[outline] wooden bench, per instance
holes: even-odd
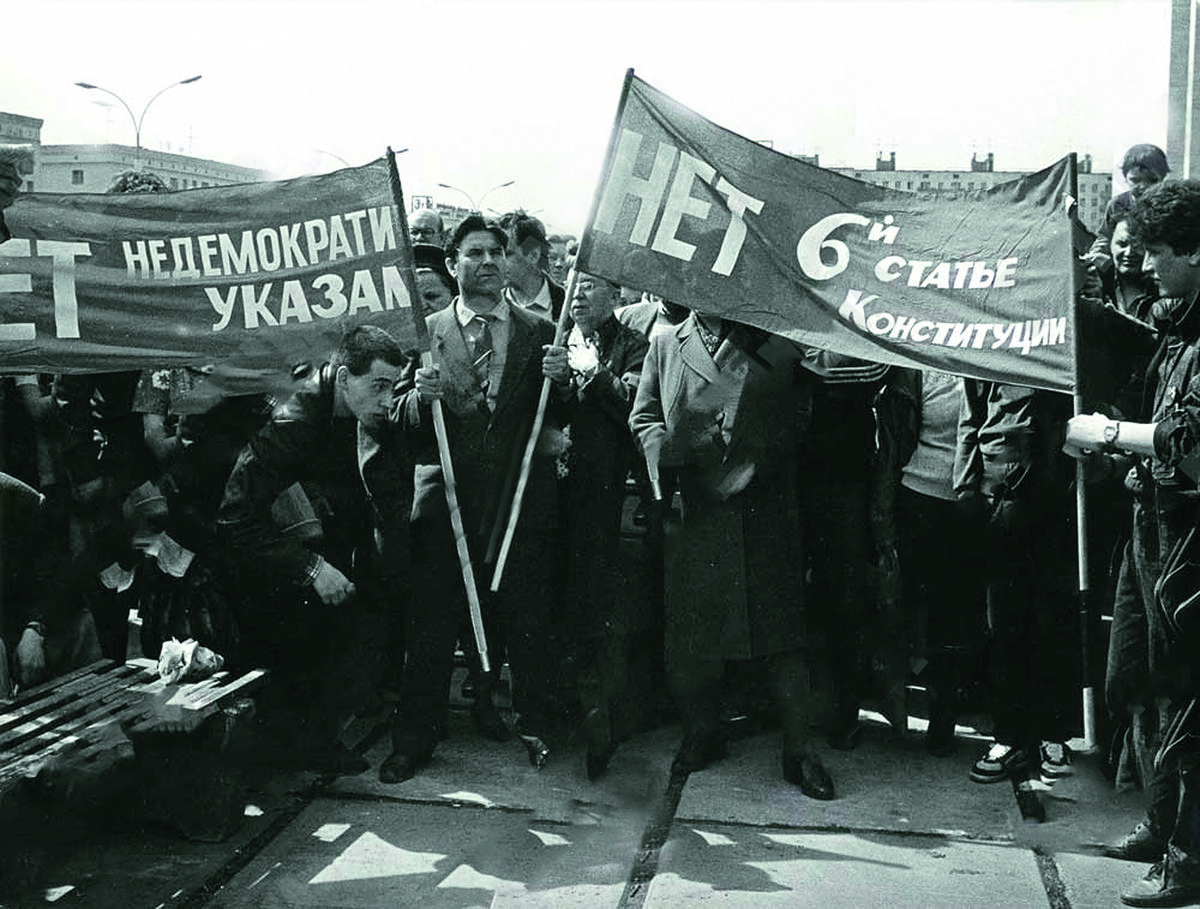
[[[141,759],[142,743],[148,743],[144,750],[154,755],[146,777],[153,776],[160,759],[162,741],[189,738],[164,734],[194,732],[207,720],[246,696],[266,679],[265,670],[253,670],[237,676],[224,671],[200,682],[168,685],[159,678],[154,660],[136,659],[123,664],[108,660],[100,661],[24,692],[11,701],[0,701],[0,803],[26,780],[33,780],[48,767],[69,765],[81,768],[106,756],[113,748],[132,748],[134,757]]]

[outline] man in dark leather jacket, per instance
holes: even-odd
[[[245,595],[242,612],[243,650],[248,659],[265,662],[276,674],[269,690],[287,698],[279,717],[286,744],[303,763],[338,772],[362,772],[367,762],[344,749],[337,740],[338,722],[361,700],[388,655],[380,642],[405,601],[408,578],[408,515],[412,501],[412,467],[401,425],[391,419],[395,394],[407,361],[396,340],[376,326],[358,326],[347,333],[334,357],[284,404],[241,454],[227,484],[217,524],[241,570]],[[281,493],[299,481],[321,523],[320,539],[302,538],[277,525],[271,509]]]

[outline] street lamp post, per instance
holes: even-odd
[[[77,86],[87,90],[96,90],[114,97],[125,109],[130,117],[135,129],[135,143],[136,147],[135,160],[135,168],[140,169],[141,137],[142,124],[147,111],[156,99],[171,88],[181,85],[191,84],[201,79],[201,74],[166,85],[153,96],[152,96],[143,108],[140,117],[136,117],[131,109],[124,99],[112,91],[96,85],[84,82],[75,82]]]
[[[441,188],[449,189],[460,193],[467,198],[471,206],[471,211],[482,214],[482,210],[481,206],[484,199],[490,194],[495,191],[515,184],[515,180],[508,181],[494,186],[481,195],[479,199],[479,204],[477,205],[473,197],[464,190],[456,186],[444,183],[436,184]]]

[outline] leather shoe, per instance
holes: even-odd
[[[305,768],[326,774],[339,775],[357,775],[369,769],[370,763],[366,758],[350,749],[339,740],[331,744],[314,751],[300,762]]]
[[[399,751],[393,751],[381,764],[378,775],[380,782],[387,784],[393,784],[402,782],[412,778],[421,768],[427,764],[432,756],[430,752],[414,753]]]
[[[1161,859],[1166,850],[1166,842],[1162,837],[1153,832],[1148,823],[1144,820],[1137,824],[1133,830],[1117,843],[1105,847],[1103,853],[1106,857],[1143,863],[1153,863]]]
[[[484,737],[499,742],[506,742],[512,737],[512,732],[494,705],[490,703],[490,698],[484,698],[477,701],[471,708],[471,715],[477,732]]]
[[[540,737],[534,734],[519,733],[519,737],[526,748],[529,761],[534,768],[539,771],[545,766],[550,754],[550,749]]]
[[[1152,866],[1146,876],[1120,895],[1121,901],[1127,905],[1138,907],[1174,907],[1191,905],[1200,901],[1200,877],[1194,869],[1184,870],[1180,863],[1180,853],[1173,847],[1168,847],[1168,851],[1161,861]]]
[[[837,750],[851,750],[857,747],[861,730],[858,704],[842,704],[835,712],[834,718],[828,733],[828,745]]]
[[[584,720],[586,740],[586,769],[588,781],[594,781],[604,774],[616,749],[616,743],[613,736],[608,711],[596,706],[588,712]]]
[[[783,761],[783,776],[786,781],[799,787],[806,796],[820,800],[831,800],[835,798],[834,782],[819,758],[811,754],[784,754]]]
[[[727,755],[726,743],[718,731],[711,730],[696,732],[689,732],[685,737],[676,754],[672,764],[672,772],[687,774],[705,769],[710,764],[723,758]]]

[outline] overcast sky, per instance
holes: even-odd
[[[309,0],[141,0],[137,2],[26,0],[5,13],[9,39],[0,61],[0,110],[44,118],[43,143],[134,142],[130,116],[103,95],[73,86],[80,80],[120,94],[136,114],[164,85],[202,73],[200,82],[171,89],[148,108],[142,144],[262,168],[284,177],[367,162],[391,146],[410,150],[398,159],[406,193],[465,205],[465,196],[436,185],[453,184],[488,208],[526,207],[558,230],[583,230],[626,69],[721,125],[787,152],[819,153],[822,165],[872,168],[878,151],[896,151],[900,168],[966,168],[973,153],[994,152],[999,170],[1037,170],[1071,151],[1094,154],[1097,168],[1108,170],[1127,145],[1146,140],[1165,146],[1170,2],[1166,0],[775,0],[638,0],[480,0]]]

